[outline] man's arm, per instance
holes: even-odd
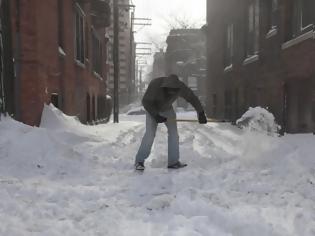
[[[198,116],[198,119],[200,124],[206,124],[207,122],[207,118],[205,114],[204,110],[200,101],[196,95],[194,94],[192,90],[183,83],[182,82],[182,86],[179,95],[180,96],[182,97],[194,107],[197,112]]]
[[[179,95],[192,105],[198,113],[202,112],[204,110],[200,101],[196,95],[194,94],[192,90],[183,83],[182,82],[182,87],[181,87]]]

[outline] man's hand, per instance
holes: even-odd
[[[207,118],[204,111],[200,112],[198,114],[198,120],[200,124],[206,124],[207,122]]]
[[[157,123],[163,123],[167,121],[167,117],[166,119],[165,117],[161,116],[159,114],[155,116],[155,119]]]

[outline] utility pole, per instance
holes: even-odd
[[[113,0],[113,6],[114,10],[113,14],[114,18],[114,33],[113,52],[114,72],[114,102],[113,106],[114,118],[114,123],[119,123],[119,15],[118,0]]]
[[[147,62],[143,59],[144,56],[148,56],[152,55],[151,47],[148,46],[153,44],[145,42],[139,42],[138,41],[137,46],[141,46],[140,47],[136,47],[136,57],[138,57],[137,63],[138,67],[138,74],[139,76],[137,85],[138,87],[138,94],[141,98],[143,90],[143,78],[142,80],[143,74],[143,66],[147,66]]]
[[[142,66],[140,66],[140,84],[139,85],[140,91],[139,92],[141,97],[142,95],[142,72],[143,74]]]
[[[142,67],[140,73],[139,72],[139,63],[140,62],[136,61],[136,65],[134,65],[135,71],[134,82],[135,87],[136,85],[135,91],[139,94],[136,94],[142,96],[141,92],[142,88],[141,89],[142,79]],[[143,27],[152,25],[151,21],[153,20],[149,18],[135,18],[133,14],[132,16],[132,26],[140,26],[141,28],[137,30],[140,31]],[[138,45],[151,45],[151,43],[137,42],[135,47],[135,61],[138,56],[152,55],[151,54],[151,48],[137,48]],[[139,82],[138,77],[140,74],[140,85]],[[137,52],[137,50],[142,50],[141,53]],[[137,31],[133,32],[136,33],[137,33]]]
[[[131,20],[130,35],[130,39],[129,62],[129,73],[131,78],[129,80],[129,101],[130,103],[133,99],[134,92],[135,86],[135,71],[134,73],[135,65],[135,60],[134,39],[133,25],[134,23],[134,11],[132,11],[131,14]]]

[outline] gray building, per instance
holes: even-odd
[[[133,61],[130,59],[134,58],[134,51],[130,47],[135,47],[133,41],[133,34],[131,31],[131,25],[130,0],[119,0],[119,102],[121,106],[126,105],[130,102],[133,91],[132,90],[132,82],[134,79],[132,75],[134,74],[133,70],[134,70],[130,64]],[[108,46],[108,62],[109,70],[108,79],[109,77],[108,84],[109,92],[113,98],[114,90],[114,75],[113,52],[113,37],[114,39],[113,23],[108,29],[108,35],[109,39]],[[111,0],[111,4],[112,10],[113,8],[113,0]],[[111,22],[113,22],[113,10],[111,15],[112,19]]]
[[[178,75],[182,81],[186,83],[194,92],[200,99],[202,103],[205,103],[206,91],[206,36],[202,29],[172,29],[167,38],[167,49],[165,55],[165,70],[166,74],[174,73]],[[187,103],[180,99],[178,106],[187,107]]]

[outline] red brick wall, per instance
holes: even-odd
[[[312,98],[311,94],[315,92],[315,73],[314,69],[315,53],[315,40],[312,38],[303,40],[295,45],[282,49],[284,36],[283,24],[284,26],[283,5],[279,6],[279,19],[278,30],[276,34],[270,37],[266,37],[266,27],[263,12],[261,12],[259,59],[244,66],[244,11],[246,1],[226,0],[220,1],[208,0],[208,50],[208,86],[207,111],[209,116],[214,116],[217,118],[227,118],[233,120],[237,119],[249,106],[257,106],[268,107],[271,112],[275,115],[277,122],[281,125],[286,125],[287,132],[309,132],[315,130],[315,126],[312,115]],[[226,25],[232,22],[235,24],[233,69],[229,71],[224,72],[223,56],[225,48],[225,35]],[[232,99],[232,117],[227,117],[225,113],[226,107],[226,103],[224,93],[227,91],[234,91],[238,89],[238,105],[235,98]],[[213,93],[218,96],[217,113],[213,114]],[[287,110],[284,106],[284,84],[288,87],[287,98]]]
[[[91,70],[91,40],[89,40],[89,55],[84,66],[78,65],[75,60],[74,49],[75,51],[74,38],[74,18],[75,14],[74,7],[75,1],[71,0],[64,0],[64,50],[66,55],[62,56],[59,52],[58,37],[58,21],[57,0],[20,0],[20,18],[17,17],[15,1],[12,1],[13,31],[13,39],[15,51],[18,51],[16,60],[20,66],[21,69],[17,79],[17,86],[19,119],[24,122],[31,125],[39,125],[41,114],[44,103],[49,103],[53,92],[60,95],[61,101],[61,108],[66,114],[73,115],[77,115],[81,121],[85,122],[87,117],[86,104],[86,97],[88,92],[93,97],[102,96],[106,96],[106,85],[105,48],[106,44],[105,39],[105,28],[101,29],[99,33],[102,37],[103,49],[104,49],[103,58],[104,65],[103,80],[96,77]],[[87,30],[91,29],[90,14],[86,14],[87,26]],[[89,4],[83,4],[84,11],[89,12]],[[17,21],[20,28],[20,37],[17,32]],[[18,43],[20,38],[20,46]]]

